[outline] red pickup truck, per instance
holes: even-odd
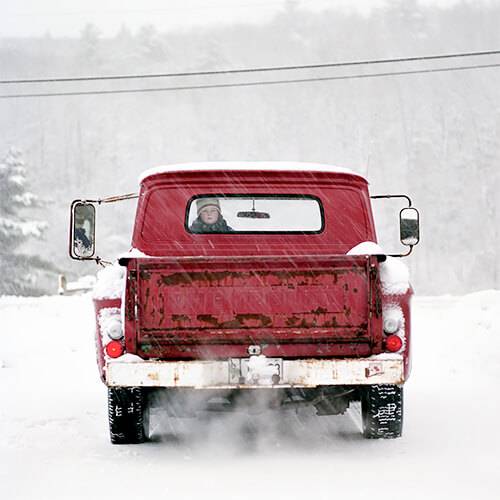
[[[108,389],[109,424],[112,443],[139,443],[148,439],[148,414],[150,407],[160,407],[173,416],[195,415],[197,411],[247,409],[289,409],[314,406],[320,415],[343,414],[352,402],[361,402],[363,435],[369,438],[394,438],[401,435],[403,415],[403,385],[410,373],[410,301],[412,292],[406,267],[397,256],[387,256],[377,244],[367,180],[351,171],[316,164],[227,162],[214,164],[187,164],[149,170],[140,177],[140,194],[96,200],[75,200],[71,208],[70,254],[74,259],[103,261],[95,254],[95,205],[131,198],[139,198],[130,250],[100,272],[93,296],[96,314],[96,345],[100,374]],[[419,241],[419,216],[405,195],[383,195],[403,197],[409,205],[400,211],[400,241],[411,248]]]

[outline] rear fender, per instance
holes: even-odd
[[[106,318],[108,318],[112,315],[117,315],[121,317],[121,299],[108,299],[110,298],[98,299],[93,298],[96,322],[95,331],[95,340],[97,363],[100,376],[103,381],[105,381],[106,375],[105,371],[106,364],[105,345],[110,341],[103,331],[103,324]]]
[[[401,353],[403,355],[404,365],[404,378],[405,382],[410,376],[412,363],[411,354],[411,302],[413,295],[413,291],[410,286],[406,293],[402,294],[383,294],[383,311],[387,311],[391,309],[395,309],[401,311],[402,321],[398,335],[403,339],[403,347]]]

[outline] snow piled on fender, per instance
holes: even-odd
[[[383,293],[389,295],[402,295],[408,292],[410,288],[409,271],[408,267],[402,262],[400,258],[387,256],[385,261],[380,263],[380,275]],[[373,242],[367,241],[356,246],[349,251],[346,255],[385,255],[385,253],[379,245]]]
[[[103,308],[99,311],[98,320],[100,328],[101,335],[106,335],[106,339],[102,339],[107,343],[111,340],[116,340],[122,337],[123,332],[123,328],[121,318],[121,313],[120,308],[113,307],[109,308]]]
[[[410,287],[409,278],[409,269],[399,258],[387,257],[386,261],[380,264],[380,274],[383,292],[383,293],[391,295],[401,295],[407,293]]]
[[[106,267],[97,274],[97,283],[92,294],[92,298],[97,300],[102,299],[117,299],[122,298],[125,286],[125,268],[116,263],[111,266]]]

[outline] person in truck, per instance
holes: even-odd
[[[227,224],[221,212],[220,201],[216,198],[203,197],[196,200],[197,212],[197,218],[189,228],[192,233],[220,233],[231,232],[232,230]]]

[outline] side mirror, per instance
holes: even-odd
[[[69,252],[71,257],[78,260],[94,260],[95,248],[95,205],[81,200],[77,200],[72,203],[71,210],[70,241],[70,247]]]
[[[410,207],[404,208],[400,211],[400,240],[403,245],[411,247],[415,245],[419,242],[420,235],[419,224],[419,212],[415,208]]]

